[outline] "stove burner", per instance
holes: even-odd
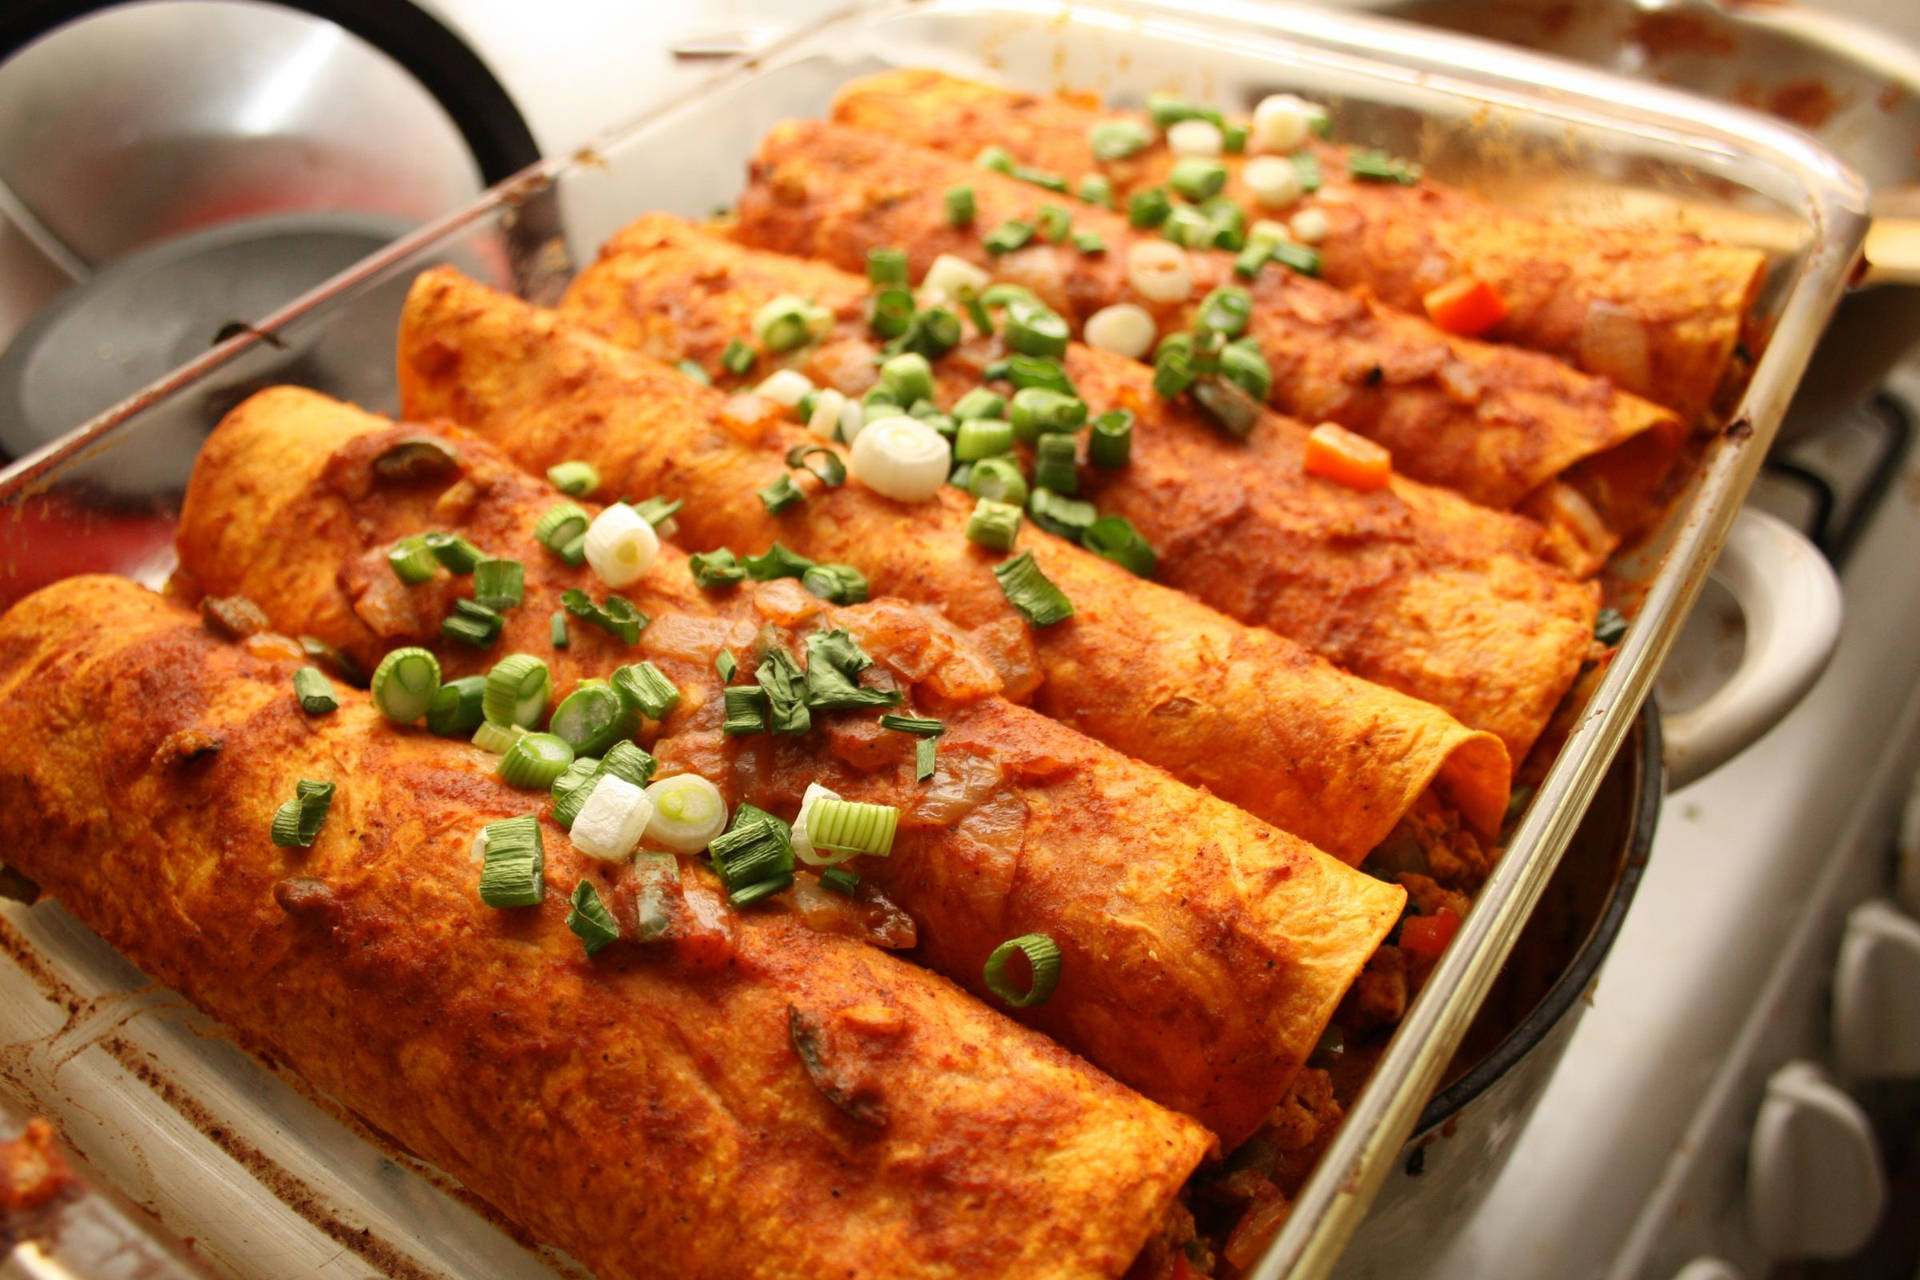
[[[366,214],[318,213],[248,219],[162,241],[108,265],[37,313],[0,356],[0,455],[21,456],[63,434],[139,390],[235,331],[339,272],[408,229],[404,222]],[[269,381],[314,381],[313,357],[296,346],[282,348],[270,368],[257,369],[232,402]]]
[[[1913,411],[1905,401],[1883,390],[1857,409],[1769,457],[1750,500],[1795,525],[1808,536],[1836,568],[1842,568],[1875,510],[1899,473],[1913,438]]]

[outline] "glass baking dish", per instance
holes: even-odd
[[[169,572],[172,523],[198,443],[225,410],[262,385],[298,382],[385,412],[396,408],[391,335],[408,280],[440,261],[538,302],[550,302],[606,236],[647,209],[700,217],[731,202],[758,137],[781,117],[820,114],[845,79],[889,66],[931,65],[1041,89],[1070,85],[1131,102],[1158,88],[1240,109],[1272,90],[1301,91],[1331,104],[1335,134],[1415,156],[1440,178],[1583,221],[1712,218],[1717,227],[1749,228],[1771,261],[1758,319],[1768,339],[1746,390],[1659,533],[1613,566],[1619,592],[1639,610],[1619,655],[1594,683],[1508,851],[1254,1275],[1322,1276],[1330,1268],[1416,1121],[1599,784],[1708,570],[1859,249],[1866,223],[1861,182],[1802,135],[1752,115],[1520,53],[1374,19],[1270,4],[1213,4],[1205,15],[1172,3],[928,0],[853,7],[718,73],[697,91],[498,187],[274,313],[163,380],[0,475],[0,605],[64,574],[116,570],[158,586]],[[177,997],[154,987],[57,906],[0,903],[0,1075],[18,1102],[55,1118],[82,1157],[219,1268],[236,1275],[549,1276],[579,1269],[551,1252],[524,1246],[440,1174],[391,1153],[339,1109],[241,1052]]]

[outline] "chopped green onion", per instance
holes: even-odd
[[[628,503],[642,518],[657,529],[669,522],[674,515],[684,507],[684,499],[670,499],[660,496],[653,496],[636,503],[632,501]]]
[[[1087,413],[1085,402],[1073,396],[1042,388],[1035,387],[1019,390],[1012,399],[1009,414],[1012,429],[1017,439],[1030,444],[1046,433],[1075,433],[1085,424]]]
[[[559,553],[570,543],[584,535],[590,524],[590,518],[587,512],[575,503],[559,503],[548,509],[537,522],[534,531],[535,540],[550,550]]]
[[[424,537],[412,536],[399,541],[387,554],[388,563],[399,580],[408,585],[416,585],[431,580],[437,562]]]
[[[894,713],[887,713],[880,716],[878,722],[881,728],[922,736],[937,736],[945,732],[944,722],[936,718],[918,717]]]
[[[683,774],[650,783],[645,792],[653,807],[653,815],[644,832],[646,841],[683,853],[697,853],[708,848],[712,840],[723,832],[726,824],[727,806],[717,787],[706,779],[694,774]]]
[[[738,663],[730,649],[722,648],[714,659],[714,666],[724,684],[731,682],[738,669]]]
[[[1040,186],[1048,190],[1064,194],[1068,189],[1068,183],[1064,176],[1055,172],[1030,166],[1016,165],[1008,174],[1017,180]]]
[[[935,387],[931,365],[925,356],[917,352],[904,352],[886,359],[879,367],[879,386],[893,396],[898,404],[909,405],[922,398],[930,398],[934,393]]]
[[[1084,255],[1098,255],[1106,252],[1107,246],[1104,238],[1097,233],[1089,231],[1075,233],[1072,238],[1075,248]]]
[[[997,256],[1016,251],[1030,242],[1034,233],[1033,225],[1023,221],[1011,219],[1000,224],[984,237],[983,244],[988,253]]]
[[[1130,157],[1137,154],[1153,143],[1153,133],[1134,119],[1123,117],[1098,121],[1089,128],[1088,141],[1096,160],[1103,163]]]
[[[619,938],[620,930],[593,883],[583,878],[577,885],[570,900],[571,907],[565,919],[566,926],[581,939],[586,954],[590,957]]]
[[[513,743],[528,731],[519,725],[502,725],[483,721],[475,730],[471,739],[473,745],[492,754],[499,755],[510,749]]]
[[[1594,627],[1594,636],[1599,643],[1609,646],[1617,645],[1625,636],[1628,625],[1624,615],[1617,609],[1610,606],[1601,609],[1597,615]]]
[[[1028,500],[1028,510],[1037,524],[1051,532],[1072,541],[1079,541],[1085,529],[1096,520],[1098,513],[1091,503],[1071,497],[1048,488],[1036,486]]]
[[[603,759],[591,762],[591,768],[582,771],[582,757],[555,781],[553,789],[553,820],[570,832],[601,778],[612,776],[640,789],[646,787],[659,766],[656,759],[630,741],[622,741],[615,744]]]
[[[809,707],[818,710],[834,710],[860,707],[897,705],[903,698],[898,691],[862,687],[858,682],[859,674],[872,662],[845,629],[818,630],[807,637],[806,701]]]
[[[1154,390],[1164,399],[1174,399],[1193,385],[1196,375],[1193,366],[1193,345],[1191,335],[1177,332],[1162,340],[1155,354],[1153,384]]]
[[[279,807],[271,823],[270,836],[273,844],[278,847],[311,848],[327,816],[336,787],[335,783],[299,779],[296,784],[296,796]]]
[[[550,619],[550,645],[556,649],[569,648],[570,640],[565,610],[555,610]]]
[[[1018,302],[1023,302],[1039,305],[1040,300],[1031,290],[1021,285],[1004,282],[999,282],[988,285],[981,295],[982,302],[991,307],[1003,308]]]
[[[712,387],[712,378],[704,367],[696,361],[691,359],[681,359],[675,363],[676,370],[683,375],[704,386]]]
[[[948,485],[965,490],[969,483],[974,464],[970,462],[957,462],[948,477]]]
[[[474,573],[474,596],[477,602],[489,608],[500,611],[520,604],[524,598],[524,565],[518,560],[499,558],[488,558],[476,565]]]
[[[779,514],[804,501],[805,494],[797,485],[791,475],[783,473],[774,482],[756,492],[769,514]]]
[[[1196,328],[1221,333],[1230,339],[1237,338],[1245,332],[1251,316],[1252,298],[1246,290],[1236,287],[1224,286],[1215,289],[1202,301],[1196,321]]]
[[[936,360],[958,345],[964,336],[959,318],[951,311],[943,307],[934,306],[914,313],[902,334],[888,345],[888,355],[901,351],[915,351],[931,360]]]
[[[1223,151],[1230,154],[1239,154],[1245,152],[1249,138],[1249,129],[1245,124],[1227,123],[1221,126]]]
[[[500,660],[488,673],[483,698],[483,711],[487,721],[495,724],[531,727],[538,723],[551,693],[551,677],[546,663],[531,654],[516,653]]]
[[[1022,300],[1009,304],[1006,310],[1005,340],[1010,349],[1027,355],[1057,359],[1065,354],[1071,334],[1066,321],[1056,313],[1040,304]]]
[[[1222,123],[1220,113],[1211,109],[1198,107],[1171,94],[1154,92],[1147,97],[1146,109],[1155,126],[1163,131],[1171,125],[1189,119],[1203,119],[1218,125]]]
[[[994,566],[994,573],[1010,603],[1034,626],[1043,627],[1052,625],[1072,616],[1075,611],[1070,599],[1042,572],[1030,549]]]
[[[555,710],[549,722],[549,732],[564,741],[575,754],[600,756],[616,742],[631,737],[636,729],[636,708],[630,705],[613,684],[583,681]]]
[[[1236,438],[1244,439],[1258,422],[1262,406],[1236,383],[1225,379],[1211,379],[1197,384],[1194,389],[1194,397],[1214,418],[1221,427]]]
[[[882,247],[870,249],[867,255],[867,275],[869,282],[877,286],[897,286],[908,284],[908,262],[906,253],[900,249]]]
[[[1046,240],[1053,243],[1058,243],[1065,240],[1071,231],[1071,215],[1062,207],[1050,203],[1042,205],[1036,212],[1035,220],[1038,232]]]
[[[1272,389],[1272,372],[1257,346],[1249,339],[1230,344],[1220,352],[1219,376],[1243,390],[1256,402],[1265,403]]]
[[[965,536],[971,542],[994,550],[1009,551],[1014,544],[1022,517],[1022,508],[1013,504],[984,497],[978,499],[965,529]]]
[[[617,777],[637,787],[644,787],[650,782],[658,767],[657,759],[630,741],[620,741],[608,750],[601,764],[599,772]]]
[[[730,735],[756,734],[766,731],[768,703],[766,690],[756,686],[727,686],[724,691],[724,712],[723,733]]]
[[[860,879],[859,874],[841,867],[829,867],[820,873],[819,882],[822,888],[850,897],[857,895]]]
[[[1105,469],[1112,469],[1126,466],[1129,462],[1135,415],[1129,410],[1119,409],[1099,414],[1091,423],[1088,450],[1090,464]]]
[[[1156,187],[1135,192],[1129,197],[1127,211],[1128,221],[1132,227],[1143,230],[1156,228],[1166,221],[1172,210],[1172,203],[1164,189]]]
[[[791,883],[794,858],[790,827],[778,818],[750,804],[742,803],[737,808],[728,830],[710,843],[709,852],[716,872],[730,895],[762,882],[787,880],[779,888]]]
[[[560,804],[590,783],[598,774],[602,760],[594,757],[576,756],[575,760],[552,782],[550,790],[555,806],[554,820],[564,828],[570,827],[572,814],[563,819],[559,811]],[[583,803],[586,796],[582,795],[578,799]],[[572,812],[577,815],[577,806]]]
[[[1289,241],[1285,241],[1272,245],[1269,251],[1272,258],[1296,272],[1311,277],[1319,277],[1322,270],[1322,255],[1317,249]]]
[[[415,436],[402,439],[387,447],[372,460],[371,468],[378,480],[399,483],[411,483],[445,478],[460,467],[462,461],[457,451],[441,441],[430,437]]]
[[[1070,435],[1050,434],[1040,437],[1036,444],[1034,483],[1037,488],[1070,495],[1077,493],[1076,448],[1075,438]]]
[[[965,462],[1005,454],[1011,451],[1015,439],[1011,423],[989,419],[967,419],[960,422],[956,433],[953,454],[956,459]]]
[[[1009,457],[1000,456],[982,459],[975,463],[967,484],[968,492],[975,497],[1024,507],[1028,494],[1028,485],[1018,462]]]
[[[774,734],[805,734],[811,727],[811,717],[807,706],[805,676],[791,655],[783,648],[773,647],[755,670],[755,683],[767,695],[768,725]]]
[[[742,909],[773,895],[784,891],[792,886],[794,878],[790,871],[780,876],[754,882],[729,894],[729,905],[737,909]]]
[[[821,391],[817,388],[811,388],[801,395],[795,406],[795,412],[797,421],[804,425],[810,423],[821,397]]]
[[[437,532],[424,535],[424,542],[438,560],[455,574],[468,575],[485,556],[482,552],[464,537]]]
[[[336,648],[317,638],[309,635],[301,635],[298,640],[304,654],[315,662],[331,669],[338,678],[353,684],[365,683],[364,673],[356,662]]]
[[[463,598],[455,601],[453,614],[442,621],[441,632],[451,639],[460,640],[477,648],[490,648],[498,639],[504,628],[504,620],[498,612],[472,600]]]
[[[976,216],[976,205],[973,187],[961,185],[949,188],[945,193],[944,200],[947,225],[956,229],[971,226]]]
[[[556,554],[568,565],[576,567],[585,562],[585,553],[586,533],[583,532],[555,550]]]
[[[544,898],[544,849],[538,819],[529,814],[491,823],[483,828],[478,841],[483,859],[478,895],[486,905],[498,908],[540,905]]]
[[[831,313],[796,295],[787,294],[776,297],[765,304],[756,312],[751,325],[755,338],[763,349],[770,353],[780,353],[796,349],[822,336],[832,325]]]
[[[1262,267],[1272,258],[1273,245],[1270,241],[1256,240],[1248,243],[1236,256],[1233,263],[1233,268],[1236,275],[1249,279],[1254,278]]]
[[[977,387],[967,391],[952,408],[951,415],[960,422],[977,419],[1004,419],[1006,410],[1006,403],[1003,397],[985,387]]]
[[[993,321],[977,291],[968,286],[960,286],[958,294],[958,299],[975,327],[977,333],[983,337],[991,337],[995,331]]]
[[[1057,988],[1061,969],[1061,953],[1057,944],[1045,934],[1032,933],[1001,943],[990,955],[983,969],[983,983],[993,995],[1012,1007],[1027,1008],[1045,1003]],[[1015,953],[1025,956],[1031,970],[1031,980],[1025,992],[1015,988],[1006,976],[1009,965]]]
[[[1088,550],[1127,569],[1137,576],[1150,579],[1155,572],[1157,557],[1152,547],[1125,518],[1115,515],[1106,515],[1094,520],[1083,532],[1081,542]]]
[[[1168,184],[1174,191],[1188,199],[1197,202],[1210,199],[1221,192],[1228,177],[1226,167],[1220,161],[1204,157],[1184,156],[1175,162],[1168,174]]]
[[[693,554],[688,559],[689,568],[695,584],[704,589],[709,589],[736,584],[745,577],[745,571],[729,548],[722,547],[710,552]]]
[[[569,589],[562,593],[561,600],[566,612],[618,638],[627,645],[637,644],[640,632],[650,623],[650,618],[622,596],[610,593],[600,605],[594,604],[584,591]]]
[[[1081,201],[1111,210],[1115,208],[1115,197],[1112,183],[1104,174],[1090,173],[1083,176],[1078,186],[1076,194]],[[1082,236],[1092,236],[1094,233],[1083,233],[1075,238],[1077,244]]]
[[[1323,185],[1323,174],[1317,155],[1310,151],[1302,151],[1291,155],[1289,159],[1295,169],[1303,194],[1317,192]]]
[[[936,740],[931,737],[925,737],[918,740],[915,745],[916,770],[915,775],[917,781],[927,781],[935,775],[937,763],[936,754],[937,747]]]
[[[598,470],[591,463],[581,460],[568,460],[547,469],[547,475],[551,483],[562,492],[575,497],[588,496],[600,487],[601,479]]]
[[[721,357],[721,365],[729,373],[737,377],[746,375],[753,367],[757,359],[757,354],[751,346],[738,339],[730,339],[723,351]]]
[[[802,585],[810,594],[835,604],[846,605],[861,603],[870,598],[870,586],[866,577],[850,565],[835,563],[811,565],[801,576]]]
[[[382,659],[371,680],[371,691],[375,704],[387,718],[398,723],[411,723],[425,714],[440,683],[440,668],[435,656],[424,648],[405,647],[391,651]]]
[[[433,695],[426,713],[426,726],[432,733],[443,737],[467,737],[485,721],[483,705],[486,676],[475,675],[459,678],[442,684]]]
[[[788,577],[801,578],[807,569],[813,566],[815,562],[790,550],[776,541],[766,552],[758,556],[748,556],[743,562],[748,577],[756,581],[768,581]]]
[[[915,303],[912,293],[904,288],[890,287],[877,291],[872,301],[869,324],[875,334],[886,339],[898,339],[908,331],[915,313]]]
[[[312,715],[323,715],[336,710],[340,704],[327,677],[315,667],[308,666],[297,669],[293,676],[293,684],[296,698],[305,714]]]
[[[991,380],[996,377],[1008,381],[1018,390],[1036,388],[1054,391],[1067,396],[1076,395],[1075,388],[1058,362],[1050,358],[1015,353],[982,372]]]
[[[575,759],[575,751],[567,741],[553,733],[527,733],[518,736],[500,759],[497,769],[499,775],[508,785],[521,788],[547,788],[566,771]]]
[[[1005,174],[1012,174],[1015,162],[1011,154],[1006,148],[996,145],[989,145],[977,153],[974,162],[976,166]]]
[[[570,839],[575,850],[589,857],[608,862],[622,862],[634,853],[652,817],[652,805],[642,786],[604,768],[591,784],[570,828]]]
[[[1197,208],[1182,205],[1174,208],[1160,226],[1161,235],[1169,241],[1187,248],[1202,248],[1211,247],[1214,229],[1211,219]]]
[[[617,668],[611,678],[612,687],[629,705],[648,718],[657,721],[663,719],[682,699],[681,691],[650,661]]]
[[[835,798],[818,798],[810,807],[806,830],[810,843],[817,850],[882,857],[891,856],[900,811],[894,806],[848,801]]]
[[[1419,181],[1422,173],[1421,166],[1374,149],[1353,151],[1348,158],[1349,175],[1358,180],[1396,183],[1411,186]]]

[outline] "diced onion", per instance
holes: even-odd
[[[968,291],[978,292],[985,289],[992,281],[991,274],[976,265],[952,254],[941,254],[936,257],[921,282],[922,290],[937,292],[946,298],[955,299]]]
[[[1134,290],[1149,301],[1166,304],[1184,302],[1190,297],[1193,284],[1191,268],[1185,252],[1178,246],[1160,240],[1144,240],[1130,247],[1127,265],[1128,282]]]
[[[823,440],[834,440],[837,436],[842,420],[842,412],[847,402],[846,397],[836,389],[826,388],[821,390],[815,403],[814,410],[808,421],[808,428],[811,434]]]
[[[854,856],[852,852],[840,851],[820,852],[814,848],[807,830],[807,824],[813,805],[820,799],[840,799],[839,794],[816,783],[810,783],[803,795],[800,808],[791,828],[790,840],[795,856],[804,864],[817,867],[833,866]]]
[[[1165,137],[1170,151],[1177,156],[1218,157],[1224,151],[1224,137],[1220,128],[1207,120],[1195,118],[1177,122],[1168,128]]]
[[[1243,180],[1256,201],[1263,207],[1278,209],[1294,203],[1302,195],[1302,186],[1297,170],[1291,161],[1282,156],[1262,155],[1249,160],[1242,171]]]
[[[696,774],[682,774],[652,782],[645,790],[653,812],[643,835],[647,842],[679,853],[694,854],[705,850],[712,840],[725,830],[728,814],[726,802],[715,784]]]
[[[1157,334],[1157,328],[1150,313],[1135,304],[1119,303],[1102,308],[1086,319],[1083,331],[1084,339],[1089,346],[1139,360],[1152,350]]]
[[[789,408],[796,406],[804,395],[813,388],[812,382],[803,374],[791,369],[780,369],[769,375],[754,389],[756,394]]]
[[[570,838],[575,848],[588,856],[607,861],[622,860],[633,853],[653,817],[653,804],[643,789],[610,773],[604,773],[597,781],[571,827]]]
[[[611,588],[622,588],[642,578],[659,554],[659,541],[652,524],[632,508],[624,504],[615,504],[602,511],[587,529],[584,546],[586,559],[597,576]]]
[[[850,469],[864,484],[885,496],[904,502],[923,502],[940,493],[952,468],[951,444],[933,428],[919,420],[898,414],[867,422],[853,442],[850,452]]]
[[[1330,230],[1328,216],[1322,209],[1308,208],[1297,212],[1290,220],[1289,226],[1294,237],[1304,244],[1315,245],[1325,240]]]
[[[1277,94],[1263,98],[1254,110],[1249,138],[1252,149],[1264,152],[1292,152],[1306,141],[1313,120],[1321,113],[1318,108],[1295,95]]]

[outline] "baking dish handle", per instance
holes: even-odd
[[[1747,507],[1737,517],[1712,572],[1737,601],[1745,623],[1745,645],[1740,664],[1730,679],[1698,706],[1663,719],[1663,731],[1669,792],[1693,782],[1741,752],[1768,731],[1795,706],[1821,674],[1837,642],[1842,612],[1840,584],[1825,558],[1802,534],[1772,515]]]

